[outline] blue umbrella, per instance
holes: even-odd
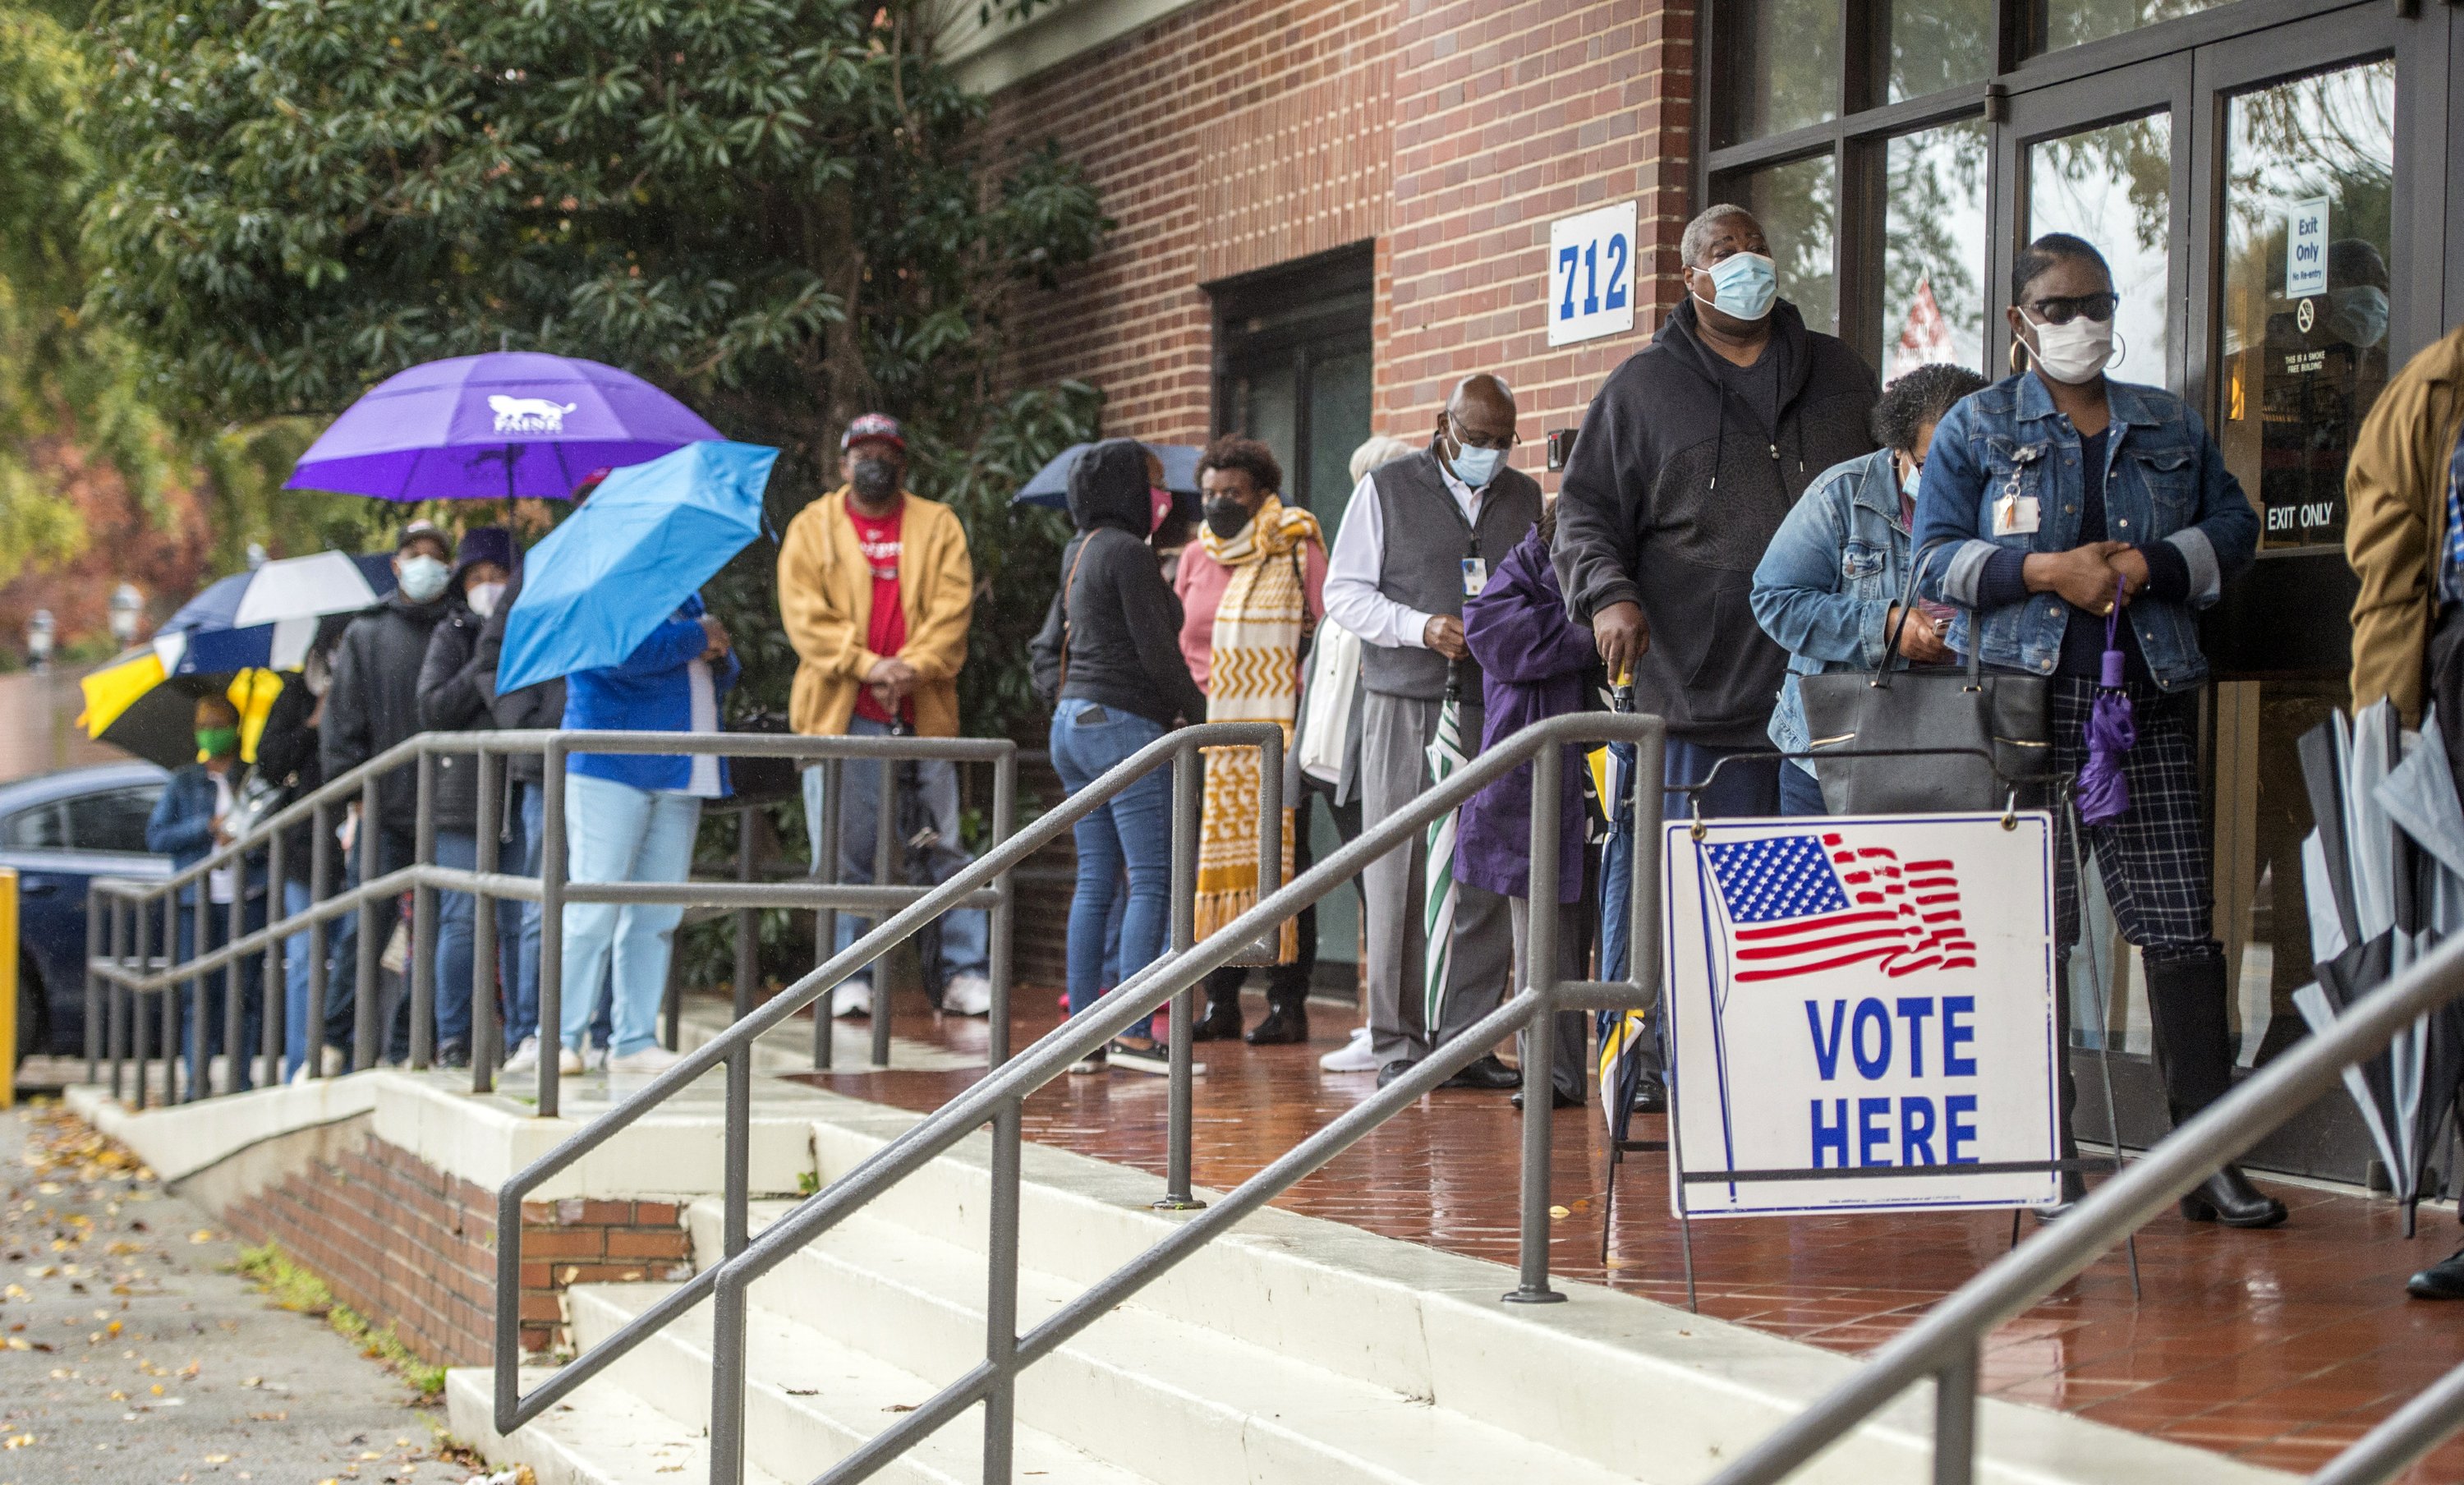
[[[530,551],[519,597],[508,615],[497,684],[499,694],[581,671],[619,665],[688,597],[761,532],[762,492],[780,451],[732,442],[707,441],[689,445],[649,462],[619,469],[603,483],[583,507]]]
[[[327,612],[343,612],[382,598],[396,587],[388,553],[368,553],[349,558],[367,586],[368,597],[352,594],[349,602],[308,602],[284,612],[282,621],[238,625],[238,616],[265,569],[231,575],[213,582],[180,607],[158,630],[154,647],[168,676],[218,676],[251,668],[295,669],[301,661],[317,629],[317,619]]]
[[[1199,513],[1201,497],[1198,467],[1204,450],[1195,445],[1149,443],[1144,446],[1157,454],[1164,468],[1164,486],[1176,495],[1176,510],[1196,520]],[[1014,495],[1012,503],[1066,509],[1068,472],[1080,454],[1094,445],[1080,443],[1069,446],[1048,462]]]

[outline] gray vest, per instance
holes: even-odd
[[[1491,574],[1536,523],[1543,506],[1541,490],[1534,479],[1510,468],[1501,468],[1480,499],[1476,530],[1468,528],[1432,454],[1426,450],[1378,467],[1370,477],[1379,504],[1384,544],[1377,587],[1386,597],[1423,613],[1460,616],[1463,604],[1462,561],[1472,554],[1484,558]],[[1448,663],[1439,653],[1419,647],[1362,646],[1365,686],[1377,693],[1434,700],[1443,696]],[[1472,707],[1481,705],[1482,676],[1477,661],[1468,658],[1461,664],[1464,700]]]

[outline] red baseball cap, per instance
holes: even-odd
[[[874,412],[861,415],[850,423],[842,438],[841,448],[844,453],[856,441],[879,440],[893,443],[903,454],[906,450],[901,425],[896,419],[886,414]]]

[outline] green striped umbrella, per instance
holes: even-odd
[[[1424,980],[1425,1026],[1432,1044],[1440,1032],[1459,894],[1454,866],[1458,811],[1449,811],[1432,822],[1427,831]],[[1462,663],[1449,661],[1444,696],[1434,738],[1426,750],[1432,787],[1442,782],[1467,761],[1462,745]]]

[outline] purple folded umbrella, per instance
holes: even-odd
[[[331,425],[298,462],[285,488],[345,492],[398,501],[442,499],[569,498],[573,487],[592,471],[646,462],[691,443],[721,438],[718,432],[676,399],[629,372],[596,362],[534,352],[502,352],[431,362],[400,372],[361,397]]]
[[[2077,800],[2082,822],[2101,825],[2120,818],[2129,808],[2129,790],[2123,757],[2136,743],[2134,706],[2124,688],[2125,656],[2119,640],[2119,619],[2123,605],[2119,581],[2115,600],[2108,612],[2106,644],[2101,655],[2100,687],[2093,702],[2087,732],[2087,756],[2077,782]]]

